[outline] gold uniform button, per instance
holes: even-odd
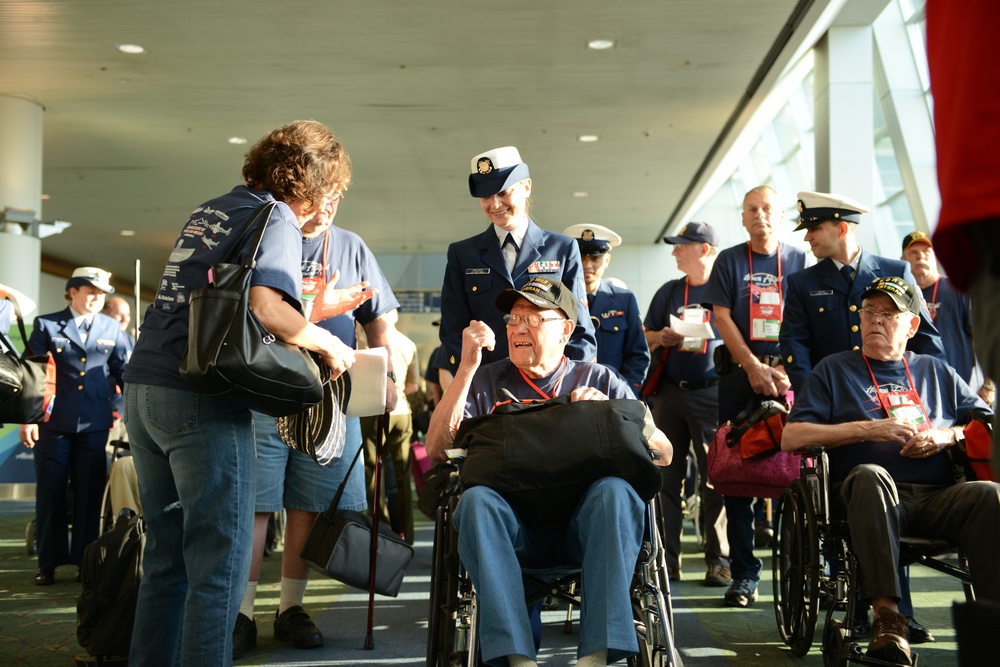
[[[473,292],[477,291],[477,286],[473,286],[472,289]]]
[[[855,351],[859,350],[859,346],[854,346],[852,349]]]
[[[856,332],[860,329],[859,328],[857,325],[853,325],[851,328],[851,329],[852,332]]]
[[[850,311],[852,312],[856,312],[858,308],[857,307],[856,305],[851,305],[850,307]]]
[[[615,326],[614,329],[614,331],[618,331],[619,329],[619,327]]]
[[[86,363],[87,360],[86,357],[81,357],[80,360],[82,363]]]
[[[826,310],[822,307],[819,307],[818,312],[822,313],[823,312]]]
[[[63,352],[62,351],[62,348],[56,348],[56,352],[59,353]]]
[[[787,358],[787,362],[790,363],[794,362],[793,361],[793,356],[791,355],[790,354]]]
[[[79,376],[83,377],[84,375],[85,377],[86,373],[85,371],[81,371],[80,373],[79,371]]]
[[[84,389],[83,385],[78,385],[77,389],[80,391],[82,391]]]
[[[450,358],[450,363],[453,364],[455,363],[455,358],[453,354]]]

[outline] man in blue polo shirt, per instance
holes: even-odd
[[[995,565],[1000,546],[1000,485],[993,482],[955,482],[955,467],[950,450],[964,442],[964,429],[974,411],[987,415],[992,411],[947,364],[939,359],[905,350],[920,325],[921,298],[915,286],[898,277],[883,277],[872,282],[863,293],[860,312],[862,349],[829,355],[818,364],[797,397],[783,434],[782,448],[788,452],[812,445],[828,446],[832,495],[846,511],[853,547],[863,572],[858,593],[871,602],[876,614],[867,656],[900,664],[911,664],[908,621],[898,608],[902,593],[897,568],[900,532],[959,542],[967,554],[978,598],[1000,602],[1000,580]]]

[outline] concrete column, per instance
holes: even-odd
[[[41,217],[42,173],[42,106],[27,99],[0,95],[0,209],[14,209],[31,213],[32,221],[38,221]],[[37,302],[39,297],[39,286],[41,247],[40,239],[30,235],[17,223],[0,224],[0,282],[16,288]]]
[[[875,199],[874,121],[873,116],[874,93],[873,40],[871,25],[862,26],[832,27],[816,45],[814,62],[816,190],[846,195],[874,209]],[[876,251],[874,213],[863,217],[857,231],[859,242],[871,251]]]

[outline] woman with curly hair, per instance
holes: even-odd
[[[328,211],[351,179],[348,156],[330,129],[316,121],[296,121],[270,132],[247,153],[243,169],[244,184],[196,208],[183,227],[165,267],[154,302],[147,309],[138,341],[125,373],[125,420],[135,461],[147,528],[144,565],[129,661],[131,665],[226,665],[232,663],[232,632],[250,568],[255,494],[255,451],[253,423],[249,407],[196,392],[186,385],[178,370],[188,342],[189,294],[205,285],[210,266],[223,260],[236,245],[234,262],[244,262],[251,252],[252,231],[241,237],[259,206],[276,201],[256,258],[249,299],[256,316],[279,339],[319,353],[336,378],[354,362],[353,350],[326,330],[311,323],[300,314],[302,237],[299,229],[305,221]]]

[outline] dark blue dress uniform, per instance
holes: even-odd
[[[779,334],[781,357],[791,382],[793,390],[800,391],[813,367],[823,358],[833,353],[861,349],[860,312],[863,291],[878,277],[897,276],[915,285],[915,280],[907,262],[872,255],[862,250],[858,268],[850,287],[832,259],[826,258],[815,265],[788,276],[784,317]],[[940,336],[932,323],[926,308],[922,308],[919,329],[906,348],[912,351],[946,359]]]
[[[126,348],[119,321],[99,313],[95,314],[85,343],[71,310],[67,308],[60,312],[37,317],[28,343],[34,354],[52,353],[56,366],[56,394],[48,421],[39,424],[39,437],[33,451],[36,476],[36,526],[39,568],[51,569],[61,564],[80,564],[84,548],[98,536],[102,497],[107,475],[105,445],[114,420],[114,411],[120,409],[121,397],[115,389],[122,386],[122,375],[126,360]],[[73,532],[71,549],[67,543],[67,483],[71,478],[73,486]]]
[[[590,307],[591,317],[595,323],[597,346],[597,361],[618,371],[638,397],[650,360],[650,356],[642,326],[636,298],[632,291],[601,282],[594,296]]]
[[[512,273],[508,271],[493,224],[478,235],[450,245],[441,296],[441,317],[440,336],[444,355],[442,367],[455,373],[461,354],[462,331],[474,320],[484,321],[496,334],[495,350],[483,350],[483,365],[508,357],[506,330],[501,313],[495,305],[496,296],[505,289],[521,289],[531,278],[542,277],[562,282],[571,289],[579,304],[576,328],[566,348],[566,356],[573,360],[586,361],[593,359],[597,351],[594,329],[587,307],[579,250],[576,241],[564,235],[544,230],[529,220],[526,233]]]

